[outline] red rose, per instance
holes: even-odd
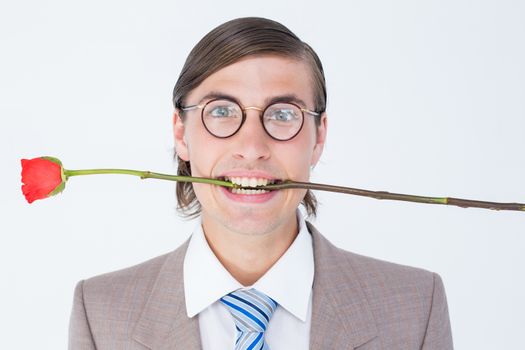
[[[26,200],[30,203],[39,199],[43,199],[61,192],[65,186],[65,178],[60,160],[52,157],[41,157],[28,160],[26,159],[21,159],[22,170],[21,175],[23,184],[21,188]]]

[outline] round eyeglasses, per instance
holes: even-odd
[[[204,104],[179,107],[183,111],[189,111],[197,109],[201,109],[201,119],[204,126],[209,133],[218,138],[227,138],[232,136],[238,132],[246,120],[246,111],[250,109],[260,111],[260,118],[263,128],[270,137],[276,140],[285,141],[292,139],[301,131],[304,123],[304,113],[316,117],[322,114],[301,107],[291,102],[282,102],[272,103],[263,109],[256,107],[241,107],[237,102],[226,99],[212,99]]]

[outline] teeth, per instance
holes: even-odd
[[[243,187],[250,187],[265,186],[265,185],[274,183],[274,180],[266,179],[268,178],[242,177],[225,177],[225,181],[230,181],[235,184],[239,185]]]
[[[230,191],[235,194],[252,195],[267,193],[269,191],[264,190],[260,190],[242,189],[234,188]]]
[[[263,186],[267,185],[268,181],[268,179],[266,179],[260,178],[259,180],[258,178],[257,185],[258,186]]]

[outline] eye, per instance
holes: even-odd
[[[230,106],[216,106],[209,110],[209,114],[211,117],[218,118],[222,118],[235,117],[236,115],[235,111],[236,109],[234,107]]]
[[[279,108],[270,108],[267,112],[265,116],[267,120],[275,121],[280,122],[292,122],[298,119],[300,119],[297,111],[296,108],[285,107],[281,107]]]

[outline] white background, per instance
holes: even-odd
[[[58,156],[67,168],[119,167],[173,173],[171,126],[171,92],[187,54],[200,38],[221,22],[241,16],[262,16],[281,21],[317,51],[325,67],[328,86],[329,139],[321,163],[314,169],[313,181],[375,190],[509,202],[525,202],[525,3],[521,1],[384,1],[312,2],[283,0],[251,2],[176,1],[162,2],[130,1],[15,1],[0,4],[0,187],[0,322],[2,349],[66,349],[68,321],[74,286],[81,279],[132,265],[177,248],[189,235],[195,223],[182,220],[175,211],[174,183],[115,175],[71,178],[63,195],[28,205],[20,192],[20,159],[46,155]],[[525,323],[525,213],[493,211],[387,201],[318,192],[321,205],[316,225],[335,244],[354,252],[438,272],[445,282],[456,349],[522,349]]]

